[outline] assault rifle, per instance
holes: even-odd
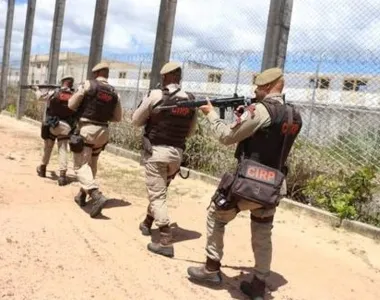
[[[34,85],[21,85],[21,88],[24,89],[29,89],[27,88],[31,89],[35,86],[36,86],[41,89],[54,89],[62,87],[60,86],[62,85],[46,84],[36,84]]]
[[[223,119],[225,118],[225,108],[233,108],[234,110],[241,105],[246,106],[251,104],[255,102],[255,98],[248,98],[243,96],[239,96],[235,93],[233,97],[221,98],[210,99],[211,104],[215,107],[218,107],[220,112],[220,118]],[[184,100],[177,101],[174,105],[160,105],[155,108],[158,110],[163,110],[175,108],[193,108],[202,106],[207,104],[207,99],[197,100],[192,101]]]

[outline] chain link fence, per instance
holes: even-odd
[[[300,109],[304,122],[300,137],[305,157],[318,155],[330,159],[343,168],[351,168],[373,162],[380,166],[380,155],[378,150],[380,145],[380,51],[377,47],[380,43],[379,20],[380,3],[374,0],[358,1],[338,0],[332,5],[330,0],[315,1],[294,1],[285,70],[285,87],[286,101],[293,103]],[[269,6],[269,1],[242,1],[212,0],[208,1],[194,0],[178,1],[171,59],[181,63],[183,70],[182,88],[200,97],[226,97],[235,94],[249,96],[253,94],[255,76],[260,72]],[[149,88],[153,53],[140,51],[136,54],[111,54],[105,50],[103,57],[111,65],[110,80],[120,94],[124,109],[134,110]],[[61,52],[57,79],[68,74],[74,75],[76,85],[85,80],[88,57],[72,50]],[[47,84],[48,54],[30,56],[29,84]],[[19,72],[19,62],[12,62],[13,66],[9,74],[9,89],[16,98]],[[231,121],[234,114],[226,112],[226,120]],[[155,36],[151,36],[149,44],[153,44]],[[158,11],[150,16],[156,18]]]

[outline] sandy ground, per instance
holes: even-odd
[[[41,152],[41,141],[39,137],[39,128],[4,116],[0,116],[0,299],[187,299],[248,299],[238,290],[241,279],[249,279],[254,260],[250,244],[250,228],[248,214],[243,214],[230,223],[226,231],[223,270],[224,284],[219,288],[196,285],[188,280],[186,267],[204,262],[206,208],[215,187],[196,180],[176,178],[171,187],[169,195],[170,215],[176,232],[175,258],[171,259],[151,254],[145,247],[152,238],[142,236],[137,228],[144,215],[147,202],[143,173],[138,163],[106,153],[101,154],[98,178],[104,193],[112,199],[99,219],[91,219],[86,211],[81,209],[72,201],[79,184],[74,180],[69,186],[59,187],[56,182],[57,164],[56,147],[48,169],[48,178],[42,179],[35,175]],[[276,214],[273,238],[274,249],[273,260],[273,271],[269,282],[271,293],[267,299],[380,299],[380,246],[378,242],[328,226],[313,219],[280,209]],[[69,174],[74,178],[70,163]],[[153,238],[158,238],[156,229]]]

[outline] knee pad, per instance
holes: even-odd
[[[275,216],[270,216],[261,218],[259,217],[255,217],[255,216],[251,214],[250,216],[251,220],[252,221],[256,223],[262,224],[266,224],[273,223],[274,217]]]

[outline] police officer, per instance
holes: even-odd
[[[235,156],[239,161],[244,150],[244,157],[249,158],[271,167],[277,168],[280,160],[282,146],[284,138],[281,134],[281,125],[288,122],[288,113],[282,97],[284,82],[282,70],[278,68],[270,68],[256,77],[256,99],[258,103],[254,106],[250,105],[243,114],[236,113],[238,117],[236,121],[229,126],[220,119],[210,103],[200,108],[211,124],[211,130],[223,145],[238,144]],[[200,267],[188,267],[188,275],[196,281],[218,283],[222,280],[220,270],[221,262],[223,255],[223,241],[225,225],[234,219],[239,211],[250,210],[251,214],[251,241],[255,259],[254,274],[252,282],[241,282],[241,290],[253,299],[258,300],[264,298],[265,290],[265,282],[270,272],[272,253],[271,231],[272,231],[275,208],[263,208],[260,204],[241,199],[237,200],[236,207],[224,210],[218,209],[213,201],[208,210],[207,225],[206,264]],[[293,121],[296,126],[292,136],[286,142],[285,149],[289,151],[303,123],[300,114],[293,109]],[[283,197],[286,193],[286,183],[284,182],[280,193]],[[270,149],[278,149],[273,151]]]
[[[149,251],[163,256],[172,257],[174,256],[173,240],[166,201],[167,189],[171,181],[179,171],[183,156],[187,137],[193,134],[196,128],[197,117],[195,109],[172,109],[158,111],[156,108],[160,105],[171,105],[180,100],[185,100],[192,101],[194,96],[181,90],[180,83],[182,76],[182,71],[180,65],[174,62],[169,62],[164,65],[160,71],[162,78],[162,89],[152,89],[144,98],[132,116],[132,124],[138,127],[145,126],[144,131],[142,161],[145,165],[145,170],[146,184],[149,201],[146,217],[139,227],[143,235],[150,235],[153,222],[159,228],[160,234],[160,241],[157,243],[149,243],[147,247]]]
[[[74,125],[74,112],[68,108],[68,100],[72,95],[74,91],[73,87],[74,79],[72,76],[68,75],[61,79],[61,88],[54,90],[50,90],[44,93],[39,90],[38,86],[33,86],[38,101],[47,101],[46,118],[42,125],[41,136],[44,140],[44,146],[41,164],[37,168],[37,174],[41,177],[46,177],[46,168],[50,160],[51,154],[56,140],[57,140],[59,156],[59,166],[60,174],[58,179],[58,183],[61,187],[67,184],[67,179],[66,175],[68,162],[68,145],[69,135]]]
[[[108,126],[109,122],[120,122],[122,118],[122,110],[120,102],[120,98],[114,87],[109,84],[107,80],[109,75],[109,66],[105,63],[98,63],[92,70],[94,79],[85,81],[83,85],[79,86],[77,92],[69,99],[69,108],[78,112],[79,120],[76,132],[78,139],[70,142],[71,149],[74,153],[74,169],[81,184],[80,192],[73,198],[77,204],[82,207],[86,205],[86,197],[87,193],[95,202],[90,212],[92,218],[100,214],[107,200],[105,196],[99,191],[99,186],[95,180],[97,169],[97,164],[100,153],[104,150],[109,138],[109,130]]]

